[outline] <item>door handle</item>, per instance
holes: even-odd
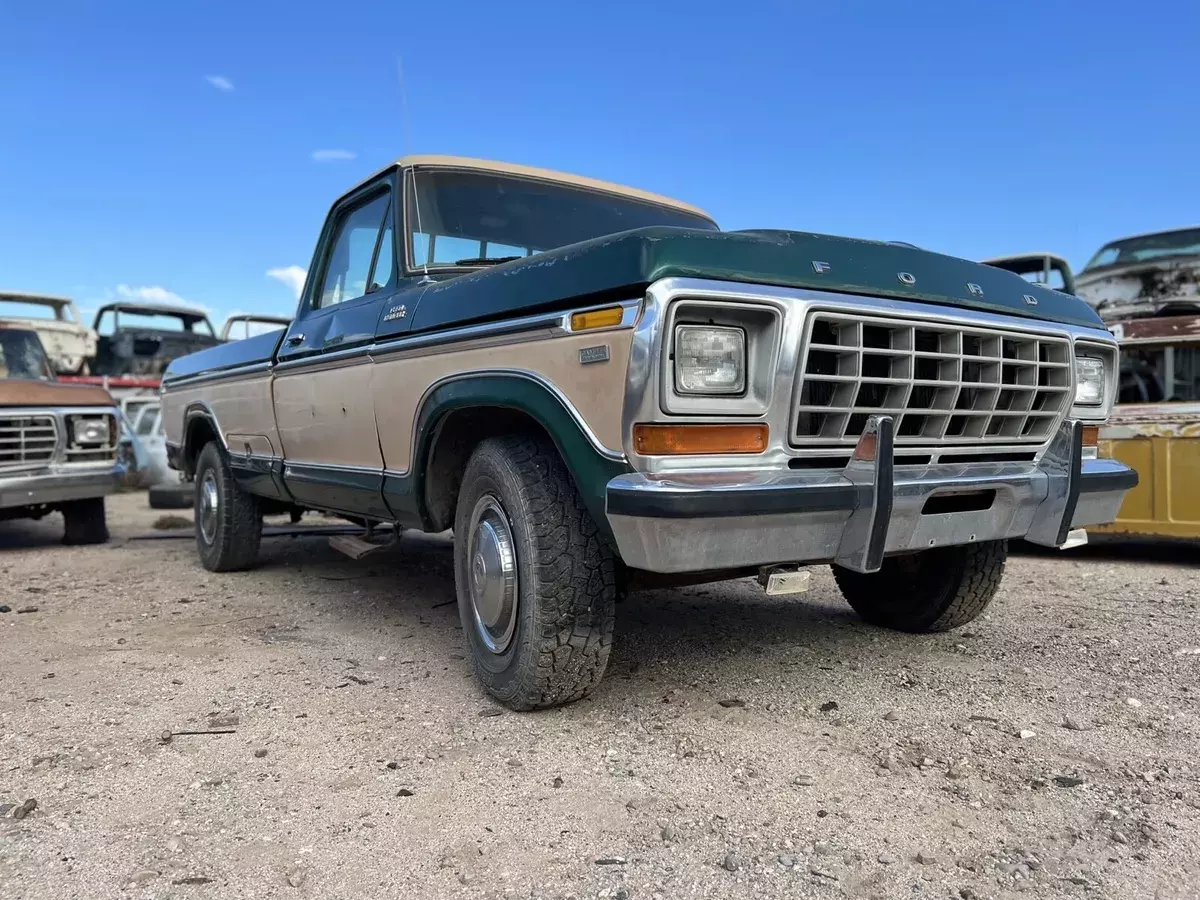
[[[287,342],[290,345],[295,346],[303,343],[305,339],[305,335],[302,332],[288,337]]]

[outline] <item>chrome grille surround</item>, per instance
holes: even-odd
[[[806,318],[789,428],[789,443],[798,449],[847,448],[855,445],[870,414],[894,416],[897,447],[924,448],[1014,446],[1036,448],[1046,445],[1071,406],[1073,353],[1069,337],[955,321],[933,321],[857,312],[812,309]]]
[[[59,431],[56,417],[48,414],[1,414],[0,419],[0,472],[45,466],[53,462],[59,442]]]

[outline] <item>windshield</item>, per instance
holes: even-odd
[[[102,311],[96,324],[96,330],[100,335],[111,336],[118,328],[125,329],[185,332],[215,337],[215,333],[207,319],[189,315],[177,315],[147,311],[123,309],[115,310],[107,309]]]
[[[409,254],[413,267],[481,264],[522,257],[578,242],[645,226],[662,225],[717,230],[716,224],[700,215],[631,198],[578,187],[503,174],[459,171],[422,171],[411,173],[417,189],[408,191]]]
[[[40,340],[34,332],[20,330],[0,329],[0,378],[7,378],[55,381]]]
[[[1115,241],[1102,248],[1086,265],[1084,271],[1105,267],[1141,262],[1170,257],[1200,255],[1200,227]]]

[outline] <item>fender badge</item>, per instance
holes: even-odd
[[[823,261],[813,260],[811,264],[815,273],[819,275],[827,273],[831,268],[830,264]]]
[[[608,344],[599,346],[589,347],[580,349],[579,354],[579,360],[581,365],[604,362],[608,361],[610,357]]]
[[[1023,299],[1026,305],[1034,306],[1038,305],[1038,299],[1034,296],[1027,294],[1023,295]]]
[[[984,292],[981,286],[975,283],[967,283],[966,287],[969,293],[977,297],[983,297]]]
[[[897,275],[899,281],[904,285],[911,286],[916,283],[916,279],[913,274],[906,272],[898,272]]]
[[[406,318],[406,305],[398,305],[400,306],[391,307],[383,318],[384,323],[385,322]]]

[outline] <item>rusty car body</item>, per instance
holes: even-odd
[[[91,365],[92,374],[99,376],[160,376],[169,363],[177,357],[222,343],[204,311],[178,305],[135,301],[119,301],[106,304],[97,311],[94,328],[98,335],[96,356]]]
[[[64,515],[66,544],[98,543],[108,539],[104,497],[116,488],[115,472],[118,411],[111,397],[102,388],[58,383],[35,331],[0,324],[0,520],[32,518],[37,519],[57,510]]]
[[[83,323],[74,301],[66,297],[10,291],[0,291],[0,323],[24,327],[36,331],[55,372],[64,375],[87,374],[90,359],[96,354],[98,334]]]
[[[1112,241],[1102,247],[1075,277],[1076,293],[1090,304],[1108,322],[1122,321],[1133,317],[1182,314],[1200,310],[1200,226],[1139,235]]]
[[[249,568],[257,557],[263,512],[306,508],[436,533],[452,527],[459,615],[476,675],[489,694],[516,710],[576,701],[596,686],[609,656],[617,596],[630,579],[646,574],[699,581],[751,574],[773,594],[802,588],[803,564],[830,564],[847,602],[869,623],[911,632],[945,631],[976,618],[996,593],[1010,537],[1061,547],[1083,539],[1081,528],[1112,520],[1137,473],[1097,454],[1094,427],[1105,420],[1116,390],[1116,342],[1086,303],[996,268],[904,245],[782,230],[721,231],[710,216],[692,205],[621,185],[524,166],[450,157],[405,157],[333,203],[294,318],[286,330],[221,345],[174,361],[163,376],[162,411],[170,462],[196,482],[196,547],[203,566],[218,571]]]
[[[1200,538],[1200,313],[1188,315],[1152,316],[1115,322],[1110,326],[1121,345],[1122,354],[1117,406],[1100,434],[1102,451],[1137,469],[1140,483],[1128,494],[1114,523],[1094,528],[1100,534],[1193,539]]]

